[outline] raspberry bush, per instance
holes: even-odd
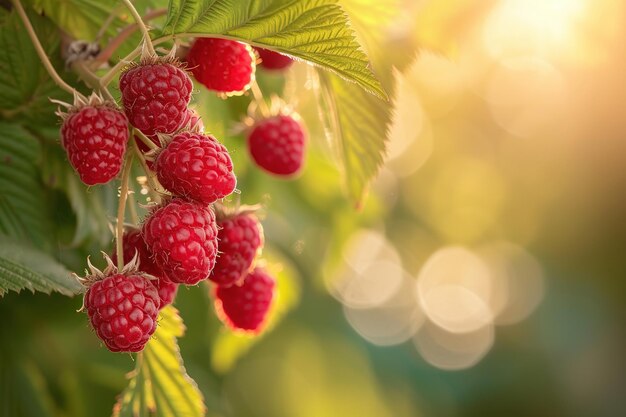
[[[233,339],[247,346],[269,331],[297,301],[299,284],[288,240],[298,243],[304,232],[297,223],[298,208],[293,206],[282,187],[304,187],[297,175],[308,175],[307,155],[315,140],[317,159],[329,133],[345,152],[327,162],[343,164],[347,194],[357,206],[380,165],[384,140],[368,149],[370,162],[358,165],[353,140],[360,127],[345,125],[346,91],[357,91],[377,104],[362,110],[375,115],[387,96],[355,38],[344,10],[333,0],[295,2],[289,9],[279,0],[262,0],[244,13],[227,0],[172,1],[166,10],[159,1],[135,2],[120,0],[120,7],[103,4],[12,0],[10,8],[2,8],[1,33],[10,55],[17,45],[27,45],[20,59],[36,72],[37,85],[22,85],[32,96],[21,98],[19,72],[6,71],[16,101],[2,111],[4,134],[12,142],[0,143],[2,186],[11,205],[11,226],[0,220],[0,294],[24,289],[81,296],[87,334],[80,337],[80,351],[136,352],[136,370],[114,407],[113,415],[168,415],[163,405],[174,400],[180,415],[201,416],[215,404],[207,404],[185,369],[176,340],[184,335],[183,313],[201,305],[210,307],[214,325],[206,327],[218,353]],[[304,73],[326,100],[318,106],[325,117],[298,116],[298,101],[285,84],[296,85]],[[104,251],[105,264],[99,270],[89,257]],[[290,180],[291,185],[260,174],[259,170]],[[273,217],[282,214],[291,227],[285,229]],[[68,268],[78,270],[89,265],[84,276],[70,275]],[[69,311],[81,304],[71,299],[64,307]],[[235,359],[245,351],[243,347],[228,353]],[[271,226],[265,237],[262,224],[267,217]],[[35,211],[43,213],[26,222],[21,220]],[[44,313],[42,320],[55,320]],[[340,85],[334,95],[331,85]]]

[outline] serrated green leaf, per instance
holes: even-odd
[[[177,310],[170,305],[160,311],[159,325],[153,337],[149,342],[143,352],[137,356],[137,365],[135,371],[131,374],[128,387],[121,395],[113,411],[113,417],[141,417],[150,415],[156,417],[200,417],[205,415],[206,409],[202,396],[195,383],[186,372],[176,339],[183,336],[185,328]]]
[[[340,162],[347,191],[350,198],[356,206],[360,207],[370,182],[376,175],[381,167],[386,149],[387,131],[390,118],[390,110],[387,104],[369,95],[352,85],[344,82],[336,76],[318,71],[321,93],[320,114],[330,141]]]
[[[244,332],[236,332],[226,327],[216,336],[211,354],[211,361],[213,369],[218,373],[227,373],[243,355],[278,324],[287,313],[297,305],[300,297],[300,285],[296,269],[286,259],[275,252],[266,248],[264,252],[264,259],[268,262],[267,271],[276,278],[275,299],[268,314],[266,327],[260,335],[251,335]]]
[[[12,119],[25,117],[30,121],[35,121],[39,124],[48,123],[53,124],[56,120],[54,113],[55,106],[49,101],[49,97],[67,100],[69,96],[54,83],[41,63],[29,37],[19,17],[15,11],[9,12],[0,7],[0,116],[5,119]],[[47,54],[58,67],[60,59],[60,54],[59,50],[60,40],[58,29],[45,18],[31,13],[30,17],[33,24]]]
[[[68,270],[50,256],[33,248],[22,244],[12,239],[0,236],[0,297],[8,291],[19,292],[24,289],[48,293],[55,291],[70,296],[74,295],[81,291],[82,287],[78,281],[74,279]]]
[[[45,210],[45,202],[43,188],[36,163],[41,159],[41,148],[38,141],[28,132],[16,125],[0,122],[0,233],[18,239],[31,242],[40,247],[44,247],[46,243],[50,225]]]
[[[349,24],[347,16],[336,0],[261,0],[250,2],[235,0],[170,0],[168,19],[162,33],[167,35],[210,36],[221,36],[246,42],[256,46],[273,49],[317,65],[333,72],[381,98],[386,99],[387,95],[379,82],[373,75],[367,57],[360,47]]]

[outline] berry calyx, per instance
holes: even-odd
[[[132,66],[120,76],[119,86],[125,111],[132,125],[148,136],[152,136],[158,133],[173,133],[182,127],[187,117],[187,107],[190,101],[193,88],[192,82],[188,75],[177,63],[156,59]]]
[[[125,231],[123,238],[123,255],[125,261],[129,261],[137,255],[138,270],[155,277],[151,282],[157,288],[160,300],[160,309],[172,303],[177,293],[178,284],[171,282],[163,272],[154,262],[150,252],[141,235],[140,230],[134,228]],[[117,256],[115,252],[111,258],[113,263],[117,264]]]
[[[154,165],[158,179],[163,186],[173,194],[206,204],[210,204],[230,194],[234,191],[236,184],[232,161],[225,147],[212,136],[199,133],[183,132],[174,136],[171,141],[158,155]]]
[[[216,91],[229,96],[242,94],[249,89],[253,81],[256,63],[256,57],[250,46],[236,41],[213,38],[197,38],[190,49],[186,59],[190,69],[197,81],[204,85],[207,89]]]
[[[255,48],[258,53],[261,60],[259,66],[267,70],[273,71],[277,71],[284,70],[291,66],[294,61],[290,57],[274,51],[266,49],[260,48]]]
[[[238,283],[244,278],[251,268],[255,259],[263,246],[263,233],[261,225],[253,213],[244,211],[224,218],[218,218],[218,227],[219,255],[209,279],[215,283],[225,287]]]
[[[216,310],[220,319],[232,328],[238,330],[243,330],[256,333],[260,332],[263,328],[267,318],[267,314],[274,298],[275,280],[264,270],[257,267],[248,275],[240,286],[234,285],[229,287],[217,286],[215,290],[215,302]]]
[[[111,103],[102,102],[96,96],[92,96],[89,102],[70,109],[69,113],[57,113],[64,119],[61,128],[61,137],[62,145],[66,151],[70,163],[79,176],[82,182],[88,185],[104,184],[116,177],[120,173],[129,133],[127,117]]]
[[[204,205],[177,198],[154,210],[143,224],[142,233],[145,243],[153,255],[153,259],[156,264],[172,282],[187,285],[194,285],[208,277],[214,267],[217,254],[218,243],[217,239],[218,231],[214,213],[212,209]]]
[[[256,164],[269,173],[279,176],[292,176],[298,173],[303,167],[306,143],[305,132],[300,122],[290,115],[278,115],[257,122],[253,127],[248,137],[248,148],[251,155]]]
[[[136,271],[131,263],[119,272],[107,256],[108,267],[103,271],[99,271],[89,263],[91,274],[85,278],[88,288],[85,294],[83,303],[88,315],[91,324],[97,335],[111,352],[137,352],[142,350],[156,329],[157,319],[160,303],[158,292],[148,277]]]

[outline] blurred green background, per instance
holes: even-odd
[[[261,203],[267,246],[264,257],[279,277],[279,299],[271,328],[258,340],[227,332],[215,317],[206,286],[180,290],[175,303],[188,329],[180,344],[186,368],[204,395],[210,416],[240,417],[405,416],[467,417],[472,416],[622,416],[626,414],[626,218],[626,120],[623,103],[626,99],[626,4],[621,0],[443,0],[387,1],[347,0],[343,2],[383,84],[393,93],[389,123],[386,162],[359,212],[344,195],[332,147],[328,147],[319,113],[317,75],[304,63],[296,63],[285,76],[258,71],[259,84],[266,95],[279,94],[304,117],[311,139],[305,174],[293,182],[279,181],[258,171],[248,160],[244,137],[231,131],[248,106],[249,96],[222,100],[201,89],[193,102],[207,128],[225,143],[232,154],[238,176],[242,203]],[[0,414],[7,416],[108,416],[134,365],[131,356],[108,353],[89,329],[79,297],[8,292],[0,302]],[[53,128],[37,131],[45,150],[39,178],[47,185],[41,217],[50,224],[49,250],[73,271],[83,271],[86,256],[110,249],[112,238],[105,225],[91,224],[90,210],[114,216],[115,187],[95,187],[78,207],[69,186],[58,185],[63,154],[55,143],[57,132]],[[105,238],[75,238],[78,225]],[[137,186],[136,201],[147,202]]]

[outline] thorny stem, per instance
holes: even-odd
[[[269,108],[263,97],[263,95],[256,81],[251,84],[251,91],[258,106],[263,116],[266,118],[270,117],[271,113]]]
[[[60,87],[72,95],[83,96],[79,92],[64,81],[59,75],[54,68],[45,52],[21,3],[20,0],[11,0],[18,13],[27,31],[33,45],[42,63],[50,76],[55,82]]]
[[[142,18],[130,0],[121,0],[127,7],[137,24],[144,37],[144,42],[145,42],[149,52],[155,53],[148,30]]]
[[[116,249],[118,269],[122,269],[124,265],[123,252],[123,233],[125,212],[125,208],[128,195],[129,185],[129,176],[132,165],[133,153],[131,152],[127,152],[121,180],[120,195],[118,205],[116,229]]]
[[[101,64],[109,60],[113,54],[125,40],[136,31],[139,27],[136,23],[127,26],[114,38],[108,42],[107,46],[102,50],[94,60],[94,64]],[[145,22],[164,15],[167,13],[167,9],[163,8],[146,13],[142,20]]]

